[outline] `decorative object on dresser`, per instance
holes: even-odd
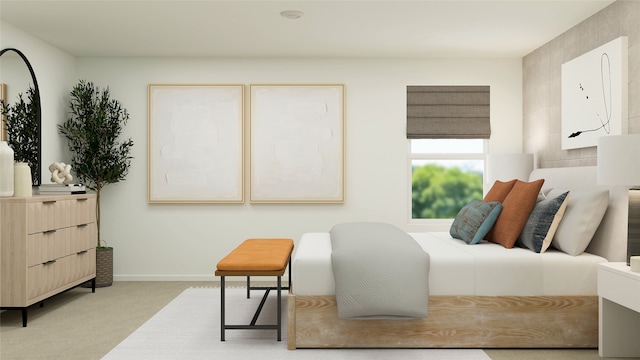
[[[633,186],[628,192],[628,220],[627,265],[630,265],[630,257],[636,255],[640,255],[640,187],[640,143],[640,134],[627,134],[621,135],[602,136],[598,138],[597,152],[598,170],[598,184]]]
[[[13,196],[14,188],[14,153],[13,151],[6,141],[1,141],[0,144],[0,197],[9,197]]]
[[[49,165],[49,170],[51,173],[51,182],[58,184],[69,184],[73,179],[71,172],[71,165],[60,162],[56,162]]]
[[[0,222],[0,261],[2,265],[0,276],[0,308],[5,309],[20,309],[22,313],[23,326],[27,325],[27,308],[36,303],[42,304],[45,299],[91,280],[94,293],[96,276],[95,255],[96,218],[95,211],[96,197],[94,193],[83,195],[64,195],[0,198],[0,211],[2,215]]]
[[[14,197],[28,197],[32,196],[32,180],[31,169],[28,163],[22,162],[16,162],[14,165]]]
[[[35,193],[44,195],[63,194],[82,194],[86,193],[86,187],[82,184],[42,184],[36,188]]]
[[[41,181],[42,136],[41,135],[41,105],[39,88],[35,73],[27,57],[20,50],[13,48],[0,49],[0,57],[7,52],[14,52],[22,59],[29,71],[32,82],[26,91],[26,102],[22,93],[18,93],[18,101],[12,105],[7,104],[3,101],[0,107],[4,127],[2,132],[3,138],[7,140],[15,153],[15,161],[28,163],[31,170],[33,185],[40,185]],[[6,86],[2,92],[5,97]]]
[[[70,94],[70,117],[62,124],[58,126],[59,132],[66,137],[72,156],[71,162],[77,178],[88,188],[96,191],[97,256],[98,268],[96,283],[97,287],[110,286],[113,280],[113,247],[103,246],[101,236],[101,190],[105,185],[122,181],[126,178],[131,162],[130,150],[133,145],[131,138],[120,140],[123,128],[129,118],[129,114],[119,101],[110,98],[110,92],[109,88],[101,90],[91,82],[81,80],[74,87]],[[105,260],[107,264],[100,264]]]
[[[640,256],[633,256],[631,257],[630,258],[630,269],[632,272],[636,272],[640,273]]]

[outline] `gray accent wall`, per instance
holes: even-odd
[[[538,168],[596,165],[596,147],[566,150],[561,150],[561,65],[620,36],[628,36],[629,73],[628,96],[629,133],[640,133],[640,0],[619,0],[534,51],[523,58],[523,151],[536,154],[536,164]]]

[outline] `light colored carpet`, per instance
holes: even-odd
[[[287,350],[286,311],[286,296],[283,296],[283,329],[281,342],[276,341],[276,330],[229,330],[225,332],[226,342],[220,342],[220,288],[189,288],[182,293],[102,358],[108,360],[134,359],[139,360],[152,359],[156,360],[173,359],[256,359],[260,358],[271,359],[348,359],[352,360],[367,359],[383,359],[388,360],[405,359],[456,360],[486,360],[490,359],[483,350],[455,349],[381,349],[359,350],[333,349],[309,349]],[[250,322],[262,296],[263,291],[252,291],[252,299],[246,299],[246,290],[241,288],[227,288],[227,324],[240,324],[245,325]],[[257,324],[275,324],[276,312],[276,294],[272,290]]]

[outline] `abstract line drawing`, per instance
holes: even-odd
[[[580,130],[574,132],[569,135],[569,139],[578,136],[585,132],[590,132],[597,131],[602,129],[606,134],[610,134],[611,108],[612,95],[611,94],[612,90],[611,75],[611,65],[609,57],[607,53],[603,53],[601,56],[601,77],[602,99],[605,115],[604,119],[598,109],[593,103],[594,98],[590,98],[582,83],[578,83],[579,90],[583,93],[586,104],[586,106],[591,107],[593,112],[600,122],[601,125],[597,128]]]
[[[589,52],[563,64],[562,70],[562,149],[564,150],[596,146],[598,137],[603,136],[627,133],[628,73],[628,60],[627,37],[620,37]]]

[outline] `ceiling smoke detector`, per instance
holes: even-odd
[[[303,12],[295,10],[288,10],[280,12],[280,15],[284,18],[293,20],[301,17],[305,14]]]

